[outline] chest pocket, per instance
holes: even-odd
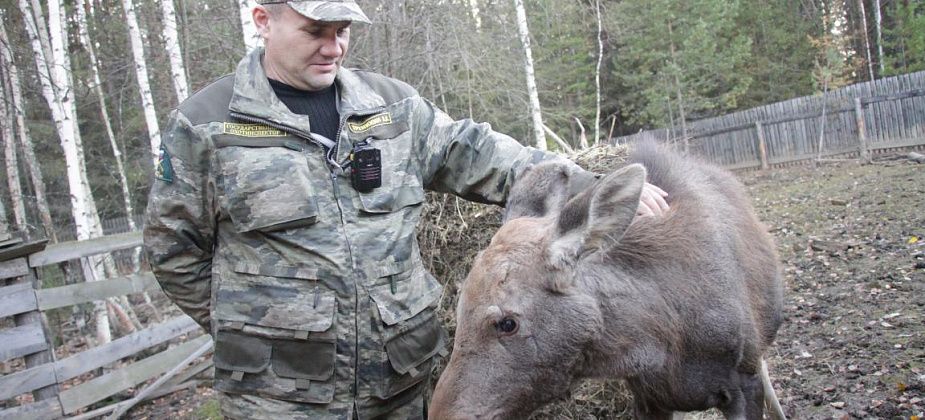
[[[281,230],[313,224],[317,221],[319,212],[311,181],[310,170],[306,156],[301,151],[304,144],[290,137],[270,140],[256,139],[246,146],[241,146],[242,142],[233,136],[220,136],[215,139],[222,195],[219,199],[222,209],[227,213],[238,232]]]
[[[380,151],[382,170],[382,186],[367,193],[359,193],[360,207],[361,211],[374,214],[394,212],[406,207],[417,205],[423,202],[425,196],[411,128],[411,102],[406,100],[387,107],[381,112],[354,117],[348,120],[346,130],[352,145],[367,140],[370,145]]]

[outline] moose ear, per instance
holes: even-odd
[[[607,249],[618,243],[635,217],[646,176],[646,169],[641,164],[632,164],[618,170],[605,177],[595,188],[576,197],[568,203],[558,217],[557,226],[557,237],[552,241],[549,251],[552,265],[560,268],[576,261],[581,254]]]

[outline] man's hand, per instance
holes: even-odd
[[[640,203],[636,215],[637,217],[660,216],[664,214],[670,209],[665,199],[669,195],[660,188],[647,182],[646,182],[643,187],[642,193],[640,199]]]

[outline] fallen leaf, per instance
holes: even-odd
[[[919,242],[920,239],[916,236],[912,236],[908,239],[907,244],[914,244],[918,242]]]

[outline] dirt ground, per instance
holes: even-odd
[[[785,321],[767,358],[775,389],[788,416],[794,419],[848,419],[859,418],[914,419],[925,418],[925,233],[925,166],[886,158],[873,165],[861,166],[854,163],[828,164],[820,168],[799,167],[738,174],[751,196],[761,219],[767,223],[777,242],[785,279]],[[619,384],[589,382],[576,389],[570,399],[545,408],[534,418],[627,418],[626,393]],[[126,418],[214,418],[217,412],[212,391],[202,387],[193,391],[183,391],[133,409]]]

